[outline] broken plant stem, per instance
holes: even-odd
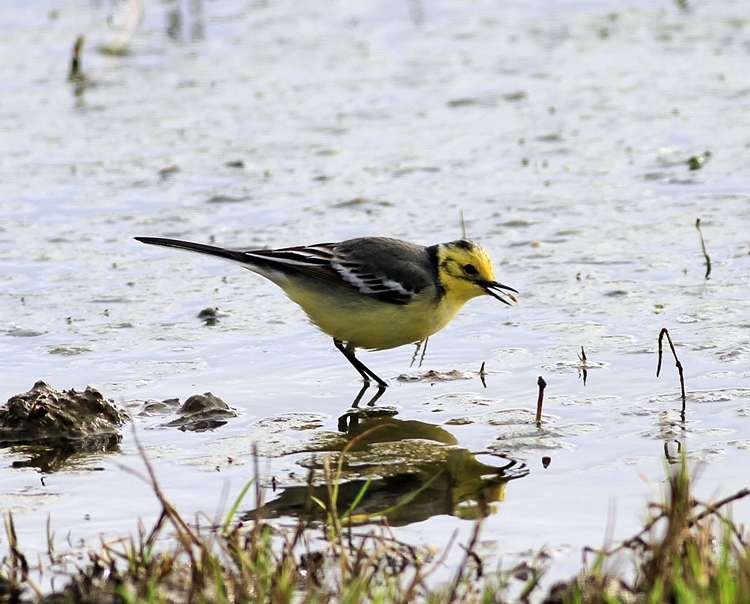
[[[537,384],[539,388],[538,401],[537,399],[536,423],[537,427],[541,427],[542,412],[544,395],[544,391],[547,385],[545,380],[539,375]]]
[[[686,401],[686,394],[683,369],[681,362],[680,362],[670,335],[667,328],[662,328],[659,335],[658,342],[658,360],[656,377],[659,377],[662,361],[663,352],[662,345],[662,341],[665,334],[668,341],[673,355],[675,359],[675,363],[679,373],[680,384],[681,388],[682,410],[682,418],[684,421]]]
[[[84,41],[84,35],[79,35],[74,43],[70,69],[68,79],[70,81],[78,81],[84,79],[81,67],[81,58]]]
[[[700,237],[702,251],[706,262],[706,268],[705,279],[708,279],[711,271],[711,260],[707,252],[701,228],[701,219],[697,217],[696,222],[696,229],[698,230]]]
[[[586,362],[587,364],[587,359],[584,347],[581,345],[581,352],[578,356],[580,364],[579,367],[579,373],[582,377],[584,386],[586,385],[587,377],[587,369]]]

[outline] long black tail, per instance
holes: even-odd
[[[178,240],[165,238],[151,237],[135,237],[136,240],[147,244],[181,249],[218,257],[245,264],[250,264],[248,256],[243,251],[231,250],[204,244]]]

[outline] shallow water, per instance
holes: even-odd
[[[281,246],[379,234],[427,244],[459,238],[461,210],[469,237],[479,240],[494,258],[498,278],[521,291],[518,305],[508,309],[490,298],[472,301],[451,325],[431,339],[423,368],[410,367],[412,348],[362,355],[364,362],[393,385],[378,403],[397,411],[397,419],[431,424],[451,437],[410,455],[457,447],[496,467],[510,458],[529,471],[509,481],[483,532],[482,552],[510,561],[546,546],[554,558],[549,581],[578,571],[582,546],[600,546],[611,523],[615,539],[632,535],[663,475],[664,444],[683,437],[692,458],[703,465],[697,494],[708,499],[747,486],[750,437],[750,213],[747,154],[750,142],[749,12],[741,1],[691,3],[688,11],[671,2],[599,2],[431,3],[147,2],[142,23],[128,35],[107,27],[108,16],[121,23],[122,3],[8,1],[0,10],[0,396],[3,401],[43,378],[59,389],[96,387],[136,416],[136,428],[167,494],[186,516],[218,509],[254,474],[250,456],[256,443],[281,489],[303,483],[310,449],[327,438],[339,439],[338,421],[359,390],[357,375],[334,348],[273,285],[228,263],[138,244],[133,235],[171,236],[233,247]],[[141,468],[131,431],[124,430],[119,453],[72,457],[64,470],[42,476],[31,467],[13,468],[29,456],[15,449],[0,449],[1,508],[14,510],[20,540],[27,551],[44,551],[46,515],[61,538],[96,544],[98,535],[119,536],[156,517],[159,506],[146,485],[122,468]],[[214,431],[192,432],[162,427],[173,415],[137,416],[147,399],[181,398],[208,391],[222,397],[239,415]],[[465,539],[473,524],[443,513],[398,528],[404,540],[443,547],[455,530]],[[656,335],[668,326],[684,368],[688,394],[686,421],[680,422],[677,373],[670,356],[656,379]],[[86,85],[65,81],[73,42],[79,33],[86,34],[83,61]],[[539,374],[548,382],[543,429],[533,425]],[[460,371],[466,379],[397,380],[429,371]],[[699,216],[713,266],[708,280],[695,221]],[[208,328],[196,315],[207,306],[219,308],[219,322]],[[100,52],[119,36],[129,43],[121,56]],[[418,460],[394,449],[381,455],[410,465]],[[750,503],[738,502],[733,511],[740,522],[748,518]],[[687,160],[711,152],[701,169],[690,171]],[[585,386],[578,357],[582,346],[589,361]],[[477,377],[486,362],[486,389]]]

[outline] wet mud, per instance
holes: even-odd
[[[113,401],[105,399],[98,390],[88,387],[82,393],[75,390],[58,391],[42,381],[38,381],[29,391],[10,398],[0,410],[0,447],[11,447],[11,451],[29,459],[13,461],[14,468],[33,467],[45,472],[52,472],[64,469],[72,458],[87,454],[117,451],[121,438],[118,430],[129,418],[128,414],[114,406]]]
[[[166,414],[175,414],[179,417],[159,425],[163,427],[175,427],[183,431],[201,432],[218,428],[226,424],[228,419],[237,417],[237,413],[228,406],[224,401],[208,392],[203,394],[191,395],[181,406],[178,398],[171,398],[160,401],[150,400],[145,402],[142,409],[138,415],[142,417],[159,416]]]
[[[225,402],[209,392],[189,397],[177,412],[178,418],[169,422],[164,426],[171,427],[176,427],[184,431],[194,431],[198,432],[215,429],[227,423],[227,419],[238,416]]]
[[[84,392],[79,392],[73,389],[65,391],[57,391],[44,382],[39,380],[28,392],[12,396],[0,410],[0,444],[39,444],[60,441],[73,441],[113,434],[126,422],[129,416],[123,411],[115,408],[113,401],[105,399],[99,391],[88,386]]]

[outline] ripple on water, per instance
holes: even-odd
[[[211,467],[219,460],[230,458],[251,458],[255,452],[262,457],[277,458],[302,452],[315,448],[315,443],[322,440],[326,441],[347,442],[340,433],[320,431],[322,427],[332,419],[328,415],[312,413],[288,413],[261,419],[250,426],[243,435],[222,437],[206,445],[201,451],[201,455],[190,458],[189,463],[193,465],[205,465]],[[222,461],[220,465],[226,465]]]
[[[501,401],[486,398],[477,393],[467,392],[455,392],[438,396],[430,401],[426,401],[422,404],[434,408],[436,404],[441,411],[450,411],[470,409],[474,409],[482,407],[486,407],[498,404]]]
[[[27,513],[42,507],[66,497],[63,493],[48,492],[47,488],[37,487],[31,487],[17,493],[6,493],[0,494],[0,509],[5,514],[11,512],[15,514]]]
[[[573,395],[554,395],[546,397],[546,401],[549,403],[553,403],[565,406],[575,405],[588,406],[601,406],[612,407],[614,401],[618,401],[622,399],[622,397],[613,395],[604,395],[588,397],[581,397]]]
[[[711,404],[724,403],[750,398],[750,389],[738,388],[726,388],[721,389],[694,391],[688,390],[686,393],[687,403]],[[679,393],[675,394],[662,394],[649,397],[645,400],[649,403],[658,405],[669,404],[674,404],[676,398],[679,399]]]

